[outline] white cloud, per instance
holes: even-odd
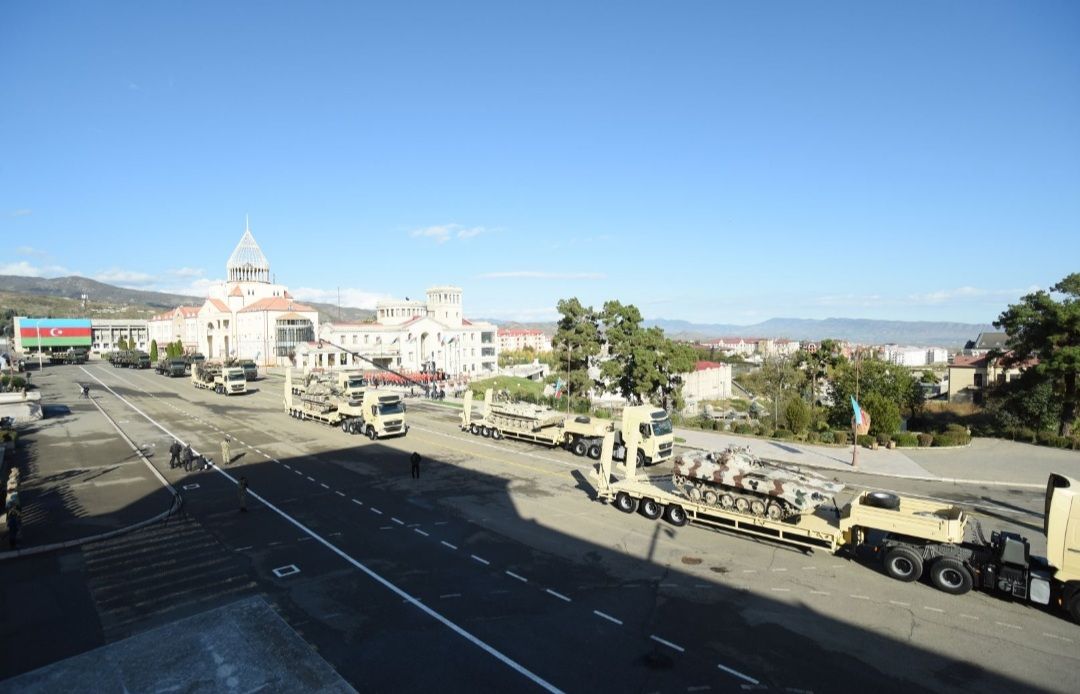
[[[134,285],[140,288],[144,288],[155,283],[157,279],[155,275],[134,271],[113,268],[96,274],[91,278],[104,283],[115,284],[121,286]]]
[[[603,273],[593,273],[589,272],[571,273],[546,272],[542,271],[506,271],[502,272],[483,273],[477,276],[478,279],[511,279],[515,278],[526,279],[583,280],[602,280],[607,278],[607,275]]]
[[[372,292],[356,288],[340,288],[340,302],[343,307],[359,308],[373,310],[379,300],[390,298],[387,294]],[[339,293],[337,289],[330,290],[305,287],[298,287],[290,290],[292,296],[299,300],[326,303],[337,305]]]
[[[204,273],[204,269],[196,268],[182,267],[177,269],[169,270],[168,273],[174,276],[181,277],[201,277]]]
[[[21,255],[42,256],[47,256],[47,252],[28,246],[20,246],[16,248],[16,253]]]
[[[452,224],[435,225],[413,230],[409,232],[410,237],[425,238],[430,238],[441,244],[455,238],[463,240],[473,238],[491,231],[481,226],[468,227],[451,223]]]
[[[10,275],[34,277],[38,277],[42,276],[40,269],[32,265],[26,261],[18,261],[20,262],[0,265],[0,275]]]
[[[10,217],[19,217],[30,216],[33,211],[27,208],[23,208],[21,209],[17,209],[11,212]]]

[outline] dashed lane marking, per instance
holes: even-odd
[[[927,606],[923,606],[923,609],[926,610],[939,613],[943,613],[946,611],[945,610],[938,608]]]
[[[687,687],[687,691],[690,692],[708,691],[711,690],[711,686],[707,685],[702,685],[700,686],[693,686]]]
[[[593,610],[594,614],[604,619],[621,626],[623,623],[622,621],[612,616],[598,610]]]
[[[1072,644],[1073,640],[1066,637],[1045,632],[1043,632],[1042,635],[1049,638],[1061,640]]]
[[[853,599],[866,600],[871,600],[870,596],[854,594],[849,594],[849,597]]]
[[[246,546],[242,547],[237,547],[234,551],[240,552],[249,550],[253,548],[253,546]]]
[[[294,470],[294,473],[298,475],[299,476],[303,476],[303,473],[299,470]]]
[[[354,498],[350,500],[352,501],[352,502],[358,505],[363,505],[363,502],[357,499]]]
[[[504,571],[504,573],[509,576],[519,581],[527,583],[528,581],[526,578],[508,570]]]
[[[458,548],[457,546],[450,543],[446,541],[441,541],[440,543],[445,546],[453,550],[457,550]]]
[[[1021,626],[1007,623],[999,622],[1001,621],[996,621],[995,624],[1008,628],[1019,630],[1023,629]]]
[[[770,570],[773,572],[786,572],[787,570],[787,568],[775,568]]]
[[[314,478],[310,476],[306,476],[306,480],[307,479],[310,481],[314,482],[315,480]]]
[[[490,562],[487,560],[474,554],[470,555],[472,559],[484,565],[490,565]]]
[[[831,593],[826,591],[812,590],[809,592],[812,594],[828,596],[832,594]]]
[[[322,483],[320,483],[320,486],[326,489],[328,489],[330,488],[328,484]]]
[[[339,491],[335,491],[335,495],[336,494],[339,496],[344,497],[346,496],[343,492]]]
[[[958,615],[962,618],[976,621],[980,619],[979,617],[962,613],[962,614]]]
[[[717,668],[745,681],[753,685],[760,685],[759,681],[734,669],[728,667],[722,664],[718,664]]]
[[[394,528],[394,526],[381,526],[380,525],[379,530],[393,530]]]
[[[895,605],[900,606],[907,607],[911,606],[909,602],[896,601],[894,600],[889,600],[889,603]]]
[[[782,588],[774,587],[769,590],[772,592],[790,592],[790,588]]]
[[[572,602],[571,598],[568,597],[549,588],[545,592],[557,598],[567,602]]]
[[[290,465],[286,464],[283,466],[287,469],[292,470],[292,467]]]
[[[650,639],[676,650],[681,653],[686,651],[685,649],[677,644],[662,638],[654,634],[650,635]]]
[[[374,513],[378,515],[383,515],[382,511],[374,507],[369,507],[369,510]]]
[[[399,525],[405,525],[404,521],[401,520],[395,517],[391,517],[391,520]]]
[[[428,537],[429,535],[430,534],[418,528],[413,528],[414,532],[422,536]]]
[[[461,597],[461,593],[447,593],[449,594],[444,594],[439,596],[440,599],[444,599],[457,598]]]

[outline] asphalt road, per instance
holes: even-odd
[[[122,545],[104,557],[40,558],[39,563],[60,562],[73,593],[71,609],[87,634],[67,651],[113,640],[204,608],[190,592],[221,602],[258,592],[354,687],[363,691],[411,690],[434,686],[450,691],[602,690],[655,691],[736,691],[757,685],[776,691],[972,691],[1074,691],[1080,628],[1053,614],[978,593],[953,598],[922,584],[902,584],[886,578],[873,563],[797,551],[695,527],[678,529],[619,512],[591,500],[590,464],[563,451],[476,438],[457,431],[457,412],[435,404],[409,402],[409,437],[375,442],[286,416],[281,410],[281,379],[264,379],[246,396],[227,397],[194,388],[189,381],[97,365],[64,368],[73,380],[98,379],[97,400],[119,422],[140,423],[140,443],[164,451],[174,435],[218,460],[221,436],[231,434],[235,462],[221,470],[188,474],[168,469],[166,455],[153,458],[159,469],[185,496],[184,522],[137,539],[139,555]],[[988,526],[1012,528],[1041,543],[1041,496],[1039,492],[883,479],[880,486],[972,504]],[[178,554],[200,570],[179,582],[160,572],[129,591],[123,582],[141,567],[162,565]],[[241,474],[250,482],[249,512],[239,513],[236,481]],[[415,449],[424,457],[421,480],[410,480],[408,456]],[[26,670],[31,659],[3,663],[5,676]],[[865,486],[878,480],[840,475],[848,484]]]

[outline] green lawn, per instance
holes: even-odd
[[[499,376],[471,383],[470,387],[476,397],[483,398],[484,393],[488,388],[492,388],[496,391],[507,390],[515,400],[527,394],[537,397],[543,394],[544,383],[523,378]]]

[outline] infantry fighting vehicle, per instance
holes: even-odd
[[[974,588],[1040,604],[1061,606],[1075,621],[1080,622],[1080,481],[1052,473],[1046,486],[1044,523],[1047,551],[1046,558],[1032,557],[1028,540],[1013,532],[995,531],[987,541],[978,522],[960,507],[935,501],[878,492],[863,492],[840,508],[820,507],[792,518],[775,520],[767,515],[755,516],[714,505],[690,498],[670,480],[655,480],[638,475],[633,455],[624,467],[622,479],[614,480],[612,463],[613,433],[605,435],[596,486],[597,497],[611,502],[615,508],[629,515],[637,511],[649,520],[662,517],[674,526],[684,526],[689,522],[809,550],[819,549],[834,553],[868,551],[882,560],[885,573],[901,582],[915,582],[928,573],[931,585],[946,593],[960,595]],[[631,431],[627,444],[632,449],[637,447],[637,434]]]
[[[226,367],[219,363],[202,361],[193,363],[191,373],[192,381],[196,388],[211,389],[216,393],[230,395],[247,393],[246,379],[242,367]]]
[[[820,475],[783,464],[767,462],[755,456],[745,447],[731,446],[725,450],[709,452],[697,450],[675,457],[672,481],[691,500],[720,508],[779,520],[811,512],[845,488],[843,484],[831,481]]]
[[[461,424],[462,431],[496,439],[507,437],[552,446],[562,446],[579,456],[588,455],[595,459],[600,457],[601,444],[606,433],[613,433],[615,437],[614,460],[624,460],[627,452],[625,442],[631,429],[636,431],[640,442],[636,455],[637,464],[644,465],[671,457],[674,441],[670,417],[664,410],[647,405],[624,408],[620,421],[612,421],[581,415],[568,415],[548,407],[522,402],[512,403],[505,395],[497,399],[489,388],[485,393],[484,406],[480,418],[473,418],[471,390],[466,392]]]
[[[284,406],[286,413],[295,418],[317,421],[332,426],[339,425],[345,433],[366,435],[372,440],[408,434],[408,426],[405,421],[405,405],[401,394],[367,389],[358,394],[339,388],[335,376],[322,373],[309,373],[302,383],[294,383],[291,369],[286,371],[284,390]]]

